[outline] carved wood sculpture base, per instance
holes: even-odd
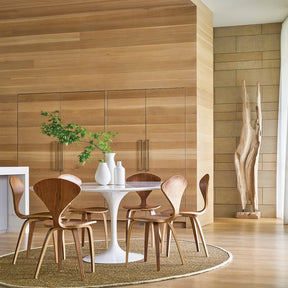
[[[256,211],[254,212],[237,212],[236,214],[236,218],[247,219],[260,219],[261,217],[261,213],[260,211]]]

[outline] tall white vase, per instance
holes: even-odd
[[[103,185],[108,185],[111,180],[111,174],[109,169],[107,163],[103,162],[99,162],[95,175],[95,179],[98,184]]]
[[[111,176],[111,180],[110,180],[109,184],[114,184],[114,169],[116,165],[115,164],[115,159],[114,161],[115,153],[105,153],[105,161],[107,164],[110,171]]]

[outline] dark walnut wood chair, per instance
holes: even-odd
[[[123,208],[127,210],[126,217],[127,220],[126,225],[126,238],[127,240],[128,233],[128,229],[130,222],[130,218],[133,218],[136,212],[145,211],[149,212],[151,216],[156,214],[155,210],[160,208],[161,206],[158,204],[149,204],[147,203],[147,199],[150,194],[153,190],[148,190],[146,191],[137,191],[137,193],[141,200],[142,201],[138,204],[123,205]],[[126,180],[126,182],[136,182],[140,181],[151,182],[160,182],[161,178],[158,176],[153,174],[147,173],[139,173],[129,176]],[[154,236],[152,239],[152,244],[154,247]],[[154,233],[153,230],[152,228],[152,233]]]
[[[198,211],[180,210],[180,215],[185,217],[189,217],[190,219],[195,240],[196,248],[199,253],[200,249],[198,235],[197,231],[198,231],[200,236],[201,240],[205,253],[205,254],[208,258],[209,254],[203,232],[198,216],[204,214],[206,211],[208,204],[208,192],[209,180],[209,176],[210,175],[206,174],[201,179],[199,183],[199,187],[204,200],[204,205],[202,209]]]
[[[198,211],[184,210],[180,210],[179,215],[180,216],[185,217],[189,217],[191,224],[195,241],[197,251],[199,252],[200,251],[200,247],[199,243],[198,234],[199,233],[206,257],[209,257],[209,253],[207,247],[205,239],[203,232],[198,216],[204,214],[207,208],[208,204],[208,193],[209,175],[207,174],[200,179],[199,184],[200,190],[203,197],[204,203],[204,205],[202,209]],[[169,256],[170,242],[171,237],[169,229],[168,228],[166,232],[167,225],[163,225],[164,227],[163,232],[162,232],[164,236],[167,232],[166,255]],[[162,214],[163,215],[171,213],[171,211],[163,211]],[[162,248],[163,250],[163,245]]]
[[[153,224],[154,228],[154,235],[156,256],[157,270],[158,272],[160,269],[160,241],[159,225],[166,224],[172,232],[174,238],[176,243],[181,260],[182,264],[184,264],[184,261],[173,224],[173,222],[179,214],[179,210],[182,197],[187,185],[186,179],[183,176],[177,175],[171,177],[167,180],[161,185],[161,190],[169,202],[172,209],[172,213],[168,215],[161,215],[163,214],[155,215],[148,215],[144,217],[138,216],[130,217],[130,222],[128,232],[126,252],[126,266],[128,266],[128,257],[129,253],[130,243],[131,234],[133,226],[137,223],[144,223],[145,227],[144,248],[144,261],[147,261],[149,230],[150,225]]]
[[[52,217],[53,222],[52,226],[48,231],[45,238],[40,255],[35,273],[34,278],[37,279],[49,241],[53,233],[56,231],[58,232],[58,270],[61,271],[62,269],[63,252],[62,239],[64,230],[71,230],[73,235],[78,261],[81,276],[81,280],[84,280],[84,271],[80,241],[78,230],[84,228],[88,230],[89,243],[91,262],[91,271],[95,272],[94,253],[94,245],[93,234],[91,225],[97,222],[96,221],[84,222],[75,220],[67,221],[62,219],[63,213],[74,199],[81,193],[81,187],[73,182],[64,179],[54,178],[41,180],[34,185],[34,191],[44,203],[47,207]]]
[[[104,229],[105,243],[106,248],[108,248],[108,236],[107,219],[106,215],[109,211],[109,209],[105,207],[96,206],[88,207],[78,207],[70,205],[67,212],[71,212],[67,218],[69,221],[75,215],[80,215],[83,222],[86,221],[92,221],[92,215],[100,215],[102,216]],[[58,177],[58,178],[65,179],[73,182],[81,186],[82,182],[82,180],[78,177],[74,175],[70,174],[63,174]],[[85,229],[82,229],[81,235],[82,241],[82,247],[84,246],[85,240]]]
[[[15,176],[10,176],[9,183],[12,191],[14,210],[16,215],[21,219],[25,220],[21,228],[18,238],[12,263],[15,264],[19,253],[20,246],[28,224],[29,224],[29,233],[27,245],[27,250],[26,255],[28,259],[31,248],[33,234],[36,222],[43,221],[53,218],[49,212],[42,212],[30,214],[26,215],[21,213],[19,209],[19,204],[25,190],[25,185],[23,181],[19,177]]]

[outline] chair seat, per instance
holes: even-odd
[[[139,217],[127,218],[130,220],[135,221],[148,222],[165,223],[170,217],[170,215],[161,215],[157,214],[159,215],[148,215],[144,217]]]
[[[105,213],[109,211],[108,208],[104,207],[89,207],[81,208],[73,207],[69,207],[69,212],[78,213]]]
[[[186,217],[198,216],[204,213],[201,212],[203,211],[196,211],[184,210],[180,210],[179,212],[179,216]],[[171,215],[173,213],[172,210],[163,210],[165,211],[161,211],[161,215]]]
[[[160,205],[144,205],[146,206],[138,205],[133,205],[135,206],[131,205],[131,206],[126,205],[122,207],[124,208],[124,209],[137,211],[139,210],[143,211],[147,211],[157,209],[161,208],[160,207]]]
[[[179,215],[179,216],[188,217],[197,216],[202,214],[201,212],[195,211],[190,211],[180,210]]]
[[[86,221],[84,222],[79,219],[80,220],[75,219],[65,222],[65,219],[62,223],[62,224],[64,228],[68,228],[70,229],[75,227],[76,228],[84,228],[89,225],[97,223],[97,221],[96,220],[90,221]],[[45,220],[44,222],[43,220],[44,226],[48,227],[52,227],[53,225],[53,220]]]
[[[26,216],[28,217],[25,218],[32,219],[38,219],[36,218],[43,219],[52,218],[51,214],[48,212],[41,212],[37,213],[33,213]]]
[[[89,221],[85,222],[72,220],[67,222],[62,223],[64,229],[67,228],[71,229],[74,228],[84,228],[90,225],[97,223],[97,221]]]

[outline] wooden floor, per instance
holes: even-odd
[[[252,220],[225,218],[217,218],[213,224],[202,227],[206,236],[207,243],[219,246],[228,250],[233,254],[233,258],[232,262],[223,267],[213,271],[190,277],[153,283],[130,286],[136,288],[140,287],[149,288],[154,288],[157,284],[157,288],[183,287],[228,288],[258,287],[265,288],[288,287],[288,225],[282,225],[281,221],[274,219],[268,219]],[[17,238],[17,234],[7,233],[5,234],[0,234],[0,253],[1,255],[14,250]],[[192,231],[189,229],[177,228],[178,237],[181,239],[192,239]],[[42,231],[36,234],[34,240],[34,246],[40,246],[42,242],[45,230],[41,229]],[[101,223],[95,227],[95,239],[99,239],[103,236]],[[124,238],[124,226],[119,224],[119,238]],[[143,236],[142,227],[139,227],[134,236]]]

